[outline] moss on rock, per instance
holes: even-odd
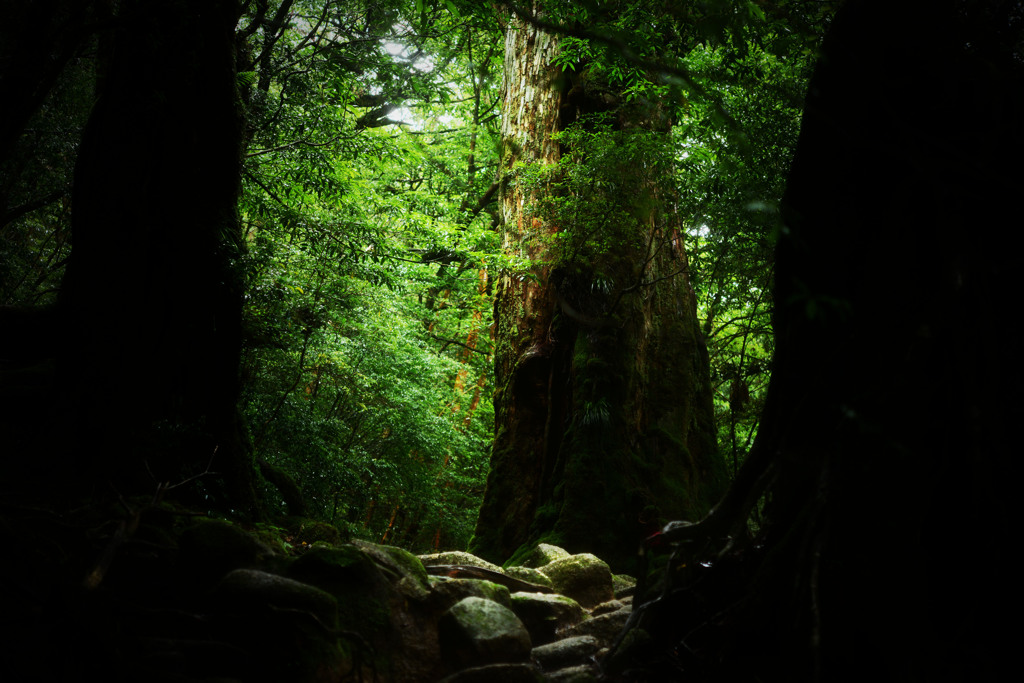
[[[508,576],[519,580],[553,589],[554,586],[550,579],[538,569],[528,567],[516,566],[512,566],[504,568],[504,573]]]
[[[231,570],[241,568],[254,568],[265,564],[276,554],[270,547],[260,542],[244,529],[224,520],[203,520],[184,530],[178,542],[180,552],[179,559],[182,573],[203,589],[211,587]]]
[[[432,566],[455,565],[478,567],[498,572],[502,571],[501,567],[470,553],[461,551],[447,551],[419,556],[419,560],[426,566]]]
[[[530,637],[525,627],[512,610],[493,601],[475,597],[469,597],[460,601],[444,614],[439,622],[439,636],[442,658],[458,668],[504,662],[520,662],[529,660],[531,646]]]
[[[353,541],[353,545],[368,555],[387,573],[391,575],[400,591],[408,597],[418,600],[424,599],[429,595],[431,588],[428,573],[419,558],[408,551],[394,546],[375,544],[364,541]]]
[[[542,572],[551,579],[556,591],[576,600],[585,607],[592,607],[612,599],[614,595],[611,571],[607,563],[592,554],[587,553],[570,556],[550,563],[541,568]]]
[[[507,587],[486,580],[476,579],[464,579],[456,578],[441,581],[432,587],[431,601],[440,612],[446,611],[466,597],[476,597],[491,600],[506,607],[512,607],[511,594]]]
[[[571,555],[568,551],[558,546],[542,542],[537,544],[535,548],[529,552],[522,562],[522,567],[533,568],[537,568],[542,567],[552,562],[570,557]]]
[[[386,630],[390,623],[389,602],[388,598],[391,588],[385,575],[369,556],[354,546],[342,546],[337,548],[311,550],[294,561],[287,570],[287,576],[320,588],[337,598],[340,621],[342,628],[357,630],[369,636]]]
[[[538,645],[553,642],[558,632],[588,618],[582,606],[571,598],[556,594],[532,593],[519,592],[513,594],[511,607],[529,631],[533,644]]]

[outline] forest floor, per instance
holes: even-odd
[[[143,500],[55,509],[51,504],[10,496],[1,503],[0,540],[8,551],[0,576],[5,594],[2,627],[8,635],[0,665],[0,679],[11,682],[84,680],[206,682],[352,681],[465,683],[469,681],[594,681],[600,674],[599,661],[615,643],[631,612],[632,580],[614,576],[600,559],[546,546],[522,567],[502,569],[464,552],[417,557],[401,549],[345,539],[331,525],[291,517],[277,525],[250,525],[214,519],[190,510]]]

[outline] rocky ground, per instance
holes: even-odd
[[[143,519],[136,528],[107,530],[91,539],[76,532],[59,539],[21,524],[3,529],[8,548],[19,542],[25,550],[18,563],[8,563],[4,577],[6,651],[0,663],[0,679],[7,681],[96,680],[160,683],[330,683],[352,681],[383,683],[515,683],[519,681],[596,681],[601,660],[622,631],[631,610],[633,579],[613,576],[607,564],[591,554],[572,555],[557,547],[541,545],[517,567],[501,568],[466,553],[451,552],[418,557],[399,548],[306,533],[307,540],[234,524],[209,518],[173,528]]]
[[[612,575],[607,564],[590,554],[571,555],[558,547],[540,544],[522,565],[501,569],[467,553],[447,553],[419,557],[430,573],[448,575],[434,581],[434,593],[450,595],[456,600],[439,618],[439,648],[444,665],[456,671],[443,679],[446,683],[471,683],[477,681],[595,681],[598,674],[598,662],[623,629],[631,609],[634,579]],[[492,577],[458,578],[463,575],[475,576],[475,566],[496,574]]]

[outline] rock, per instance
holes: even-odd
[[[304,612],[314,617],[327,629],[336,628],[338,603],[334,596],[314,586],[270,573],[252,569],[237,569],[228,573],[216,587],[214,594],[219,601],[230,604],[232,608],[248,611],[268,606],[281,610],[294,610]]]
[[[313,586],[281,576],[253,569],[237,569],[228,573],[214,590],[213,598],[221,613],[220,618],[212,622],[211,640],[229,644],[245,654],[246,663],[254,674],[251,679],[260,681],[285,680],[301,683],[314,683],[324,676],[340,676],[356,662],[364,661],[370,653],[361,649],[361,643],[341,642],[337,636],[337,600],[330,594]]]
[[[480,567],[497,572],[503,572],[501,567],[469,553],[458,551],[449,551],[438,553],[418,556],[418,558],[424,566],[451,565],[460,565]]]
[[[538,645],[553,642],[559,632],[587,618],[583,608],[573,599],[557,594],[531,593],[516,592],[512,594],[512,609],[524,624],[530,634],[533,644]]]
[[[414,600],[422,600],[428,597],[431,590],[431,586],[428,575],[421,561],[413,554],[403,549],[394,546],[380,545],[354,539],[351,544],[367,554],[386,572],[392,574],[392,581],[401,593]]]
[[[468,597],[456,604],[443,615],[438,624],[438,631],[442,661],[456,669],[498,663],[528,661],[531,648],[530,636],[520,620],[511,610],[493,601],[477,597]]]
[[[588,635],[594,636],[600,643],[602,647],[608,647],[613,643],[626,624],[631,612],[627,607],[619,610],[598,616],[581,622],[567,629],[561,634],[565,637]]]
[[[501,571],[496,571],[480,567],[465,565],[431,565],[425,569],[431,576],[445,576],[451,578],[463,578],[485,580],[505,586],[512,592],[555,592],[547,585],[534,584],[508,575]]]
[[[627,575],[613,575],[612,580],[615,597],[620,599],[627,596],[632,595],[637,583],[636,579]]]
[[[443,679],[440,683],[542,683],[547,680],[534,665],[523,663],[503,663],[465,669]]]
[[[315,548],[302,555],[287,568],[286,575],[290,578],[310,584],[330,593],[338,600],[342,627],[346,629],[357,629],[367,638],[389,628],[390,595],[393,591],[391,584],[385,574],[372,558],[357,547],[349,545],[336,548]]]
[[[624,634],[616,649],[605,654],[602,660],[602,664],[606,672],[614,676],[628,668],[632,662],[645,660],[650,653],[643,650],[652,642],[652,638],[645,630],[638,628],[632,628]]]
[[[416,598],[423,590],[421,583],[426,573],[419,577],[419,563],[412,555],[371,544],[353,544],[332,548],[317,547],[300,556],[288,569],[288,576],[314,584],[338,598],[339,630],[358,636],[342,635],[340,641],[347,650],[355,655],[351,659],[362,664],[364,680],[369,680],[372,666],[380,680],[392,683],[413,683],[438,679],[447,672],[440,661],[436,622],[441,610],[431,606],[429,600]]]
[[[533,658],[544,670],[556,670],[567,666],[585,663],[599,650],[600,644],[597,639],[592,636],[585,635],[567,638],[533,648],[532,653]]]
[[[580,665],[562,669],[546,675],[545,680],[549,683],[596,683],[598,679],[592,667],[585,665]]]
[[[298,517],[290,517],[285,521],[292,536],[292,541],[295,545],[312,546],[317,543],[324,543],[334,546],[342,544],[346,539],[336,526],[313,519]]]
[[[186,529],[179,538],[180,564],[183,574],[194,580],[202,590],[210,588],[232,569],[258,567],[274,556],[273,550],[236,525],[221,520],[207,520],[198,523]]]
[[[466,597],[478,597],[493,601],[511,609],[512,603],[509,590],[504,586],[486,580],[470,579],[449,579],[440,581],[432,586],[431,603],[436,606],[439,612],[444,612]]]
[[[608,564],[591,554],[579,554],[556,560],[542,567],[541,572],[550,578],[556,591],[574,599],[584,607],[589,608],[614,598],[612,575]]]
[[[596,606],[592,609],[590,613],[592,617],[596,617],[606,613],[617,611],[624,608],[626,605],[622,602],[616,599],[614,599]]]
[[[553,589],[554,587],[550,579],[538,569],[518,566],[504,568],[504,573],[510,577],[529,583],[545,586]]]
[[[567,558],[571,556],[567,551],[559,547],[540,542],[537,547],[528,554],[522,564],[523,567],[532,568],[539,568],[549,564],[555,561]]]

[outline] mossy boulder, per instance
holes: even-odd
[[[542,668],[549,671],[583,663],[598,652],[601,643],[592,636],[578,636],[562,639],[556,642],[539,646],[532,648],[532,658],[539,663]]]
[[[592,666],[588,665],[579,665],[560,669],[544,676],[547,683],[598,683],[599,680]]]
[[[431,588],[429,577],[421,561],[414,555],[408,551],[397,547],[356,540],[351,544],[374,559],[384,572],[390,576],[392,582],[404,596],[416,600],[424,600],[429,596]]]
[[[448,551],[444,552],[418,556],[424,566],[442,566],[451,565],[479,567],[493,571],[499,572],[503,571],[501,567],[467,552],[457,551]]]
[[[592,554],[586,553],[571,556],[556,560],[540,568],[541,572],[549,578],[557,592],[573,598],[583,606],[589,608],[614,598],[612,575],[608,564]]]
[[[233,569],[263,567],[270,563],[276,554],[270,547],[260,542],[244,529],[223,520],[203,520],[184,530],[178,540],[180,569],[183,577],[196,585],[200,590],[210,588]]]
[[[309,551],[298,558],[289,566],[286,573],[288,577],[317,587],[329,593],[338,600],[342,628],[357,630],[372,639],[374,635],[386,630],[390,622],[389,605],[392,588],[388,578],[372,558],[359,548],[349,545],[336,548],[317,548]]]
[[[338,600],[339,624],[341,631],[358,633],[360,638],[349,638],[349,643],[367,643],[375,654],[364,656],[364,664],[374,663],[377,676],[384,681],[408,683],[439,679],[444,673],[438,650],[437,611],[429,602],[429,579],[420,562],[412,554],[397,548],[358,541],[335,548],[316,547],[296,559],[288,569],[288,576],[312,583],[336,596]]]
[[[439,613],[443,613],[462,600],[468,597],[478,597],[490,600],[509,608],[512,606],[511,594],[507,587],[489,581],[477,579],[456,579],[440,579],[433,586],[431,594],[431,601]]]
[[[367,585],[377,584],[385,585],[387,580],[383,573],[370,556],[353,546],[321,547],[314,548],[300,556],[290,564],[286,572],[288,576],[317,586],[335,595],[347,593],[353,585],[361,585],[365,591]]]
[[[493,601],[477,597],[469,597],[462,600],[447,611],[441,618],[438,625],[439,640],[442,659],[454,669],[506,662],[524,662],[529,659],[531,647],[530,636],[523,624],[512,610]]]
[[[571,554],[563,548],[545,543],[539,543],[534,549],[529,552],[523,560],[521,566],[529,568],[539,568],[558,560],[569,558]]]
[[[613,589],[616,598],[622,598],[633,594],[637,581],[634,577],[626,575],[612,575]]]
[[[616,599],[614,599],[607,602],[602,603],[592,608],[590,614],[593,618],[607,613],[614,612],[627,608],[626,604]]]
[[[550,643],[556,639],[558,632],[578,623],[587,617],[581,605],[571,598],[556,594],[516,592],[512,596],[512,609],[523,623],[529,632],[534,645]]]
[[[340,545],[348,540],[345,535],[336,527],[325,522],[307,518],[294,516],[286,518],[286,526],[292,537],[292,545],[297,546],[311,546],[318,542],[324,542],[334,545]]]
[[[335,636],[338,625],[338,601],[326,591],[293,579],[254,569],[236,569],[228,573],[218,584],[211,595],[220,617],[213,623],[223,632],[214,635],[214,639],[230,644],[244,653],[251,672],[251,679],[260,683],[281,680],[310,683],[343,675],[362,655],[356,657],[352,648],[360,643],[346,643]]]
[[[630,608],[625,608],[606,613],[580,622],[569,628],[562,634],[566,637],[571,637],[587,635],[597,638],[601,643],[603,647],[608,647],[613,643],[625,626],[631,613]]]
[[[537,569],[519,566],[511,566],[504,569],[506,575],[526,582],[543,586],[554,589],[554,587],[550,579],[539,570]]]
[[[336,628],[338,603],[335,597],[323,590],[305,583],[267,572],[251,569],[236,569],[228,573],[215,588],[214,595],[217,602],[228,606],[234,611],[248,611],[261,610],[267,607],[279,610],[293,610],[309,614],[329,629]]]

